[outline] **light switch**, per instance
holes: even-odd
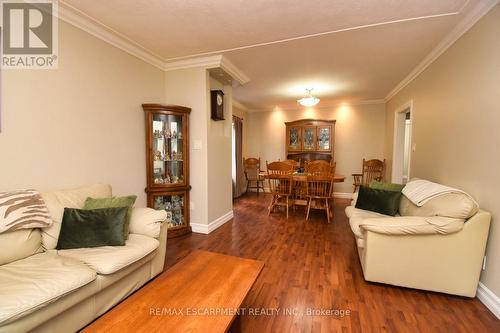
[[[201,140],[193,140],[193,150],[201,150],[202,148],[202,144]]]

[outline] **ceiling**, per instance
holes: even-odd
[[[250,78],[250,82],[242,86],[235,86],[233,96],[251,110],[269,110],[275,107],[297,108],[296,100],[304,95],[306,88],[314,88],[313,94],[321,98],[323,102],[358,102],[382,99],[420,63],[481,0],[407,0],[403,1],[385,0],[304,0],[145,0],[63,0],[68,4],[163,59],[169,61],[207,55],[223,54]]]

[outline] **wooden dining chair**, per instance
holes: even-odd
[[[296,171],[300,166],[300,160],[298,161],[292,159],[288,159],[283,161],[283,162],[292,165],[294,171]]]
[[[362,168],[362,172],[358,174],[352,174],[354,179],[353,188],[354,186],[353,192],[356,192],[361,185],[367,186],[373,181],[383,181],[385,174],[386,160],[384,159],[383,161],[376,159],[367,160],[363,159]]]
[[[315,160],[313,161],[306,161],[304,169],[305,173],[310,174],[325,174],[332,173],[331,170],[331,164],[328,162],[324,160]]]
[[[325,210],[327,215],[327,220],[329,224],[333,216],[333,201],[332,203],[333,194],[334,176],[330,173],[325,173],[327,174],[309,175],[307,177],[307,186],[306,184],[308,204],[306,216],[306,220],[308,220],[310,211],[311,208]]]
[[[260,175],[260,158],[243,158],[244,172],[247,183],[246,194],[249,189],[257,189],[257,193],[258,195],[261,188],[264,191],[264,177]]]
[[[286,219],[289,215],[289,208],[292,203],[290,199],[292,195],[292,188],[293,178],[292,180],[293,167],[291,164],[279,161],[270,163],[266,161],[267,169],[267,178],[269,183],[269,187],[272,195],[271,204],[270,202],[268,216],[276,206],[286,206]]]

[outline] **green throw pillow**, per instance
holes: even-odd
[[[390,191],[384,190],[374,189],[364,186],[360,186],[359,192],[355,207],[360,209],[372,211],[380,213],[386,215],[395,216],[398,212],[401,195],[401,192]]]
[[[125,245],[125,241],[123,231],[128,209],[127,207],[120,207],[116,208],[108,208],[89,210],[65,208],[57,245],[55,248],[59,250],[64,249],[83,248],[105,246],[112,246]]]
[[[124,239],[128,239],[130,219],[132,208],[137,198],[134,194],[130,196],[119,197],[103,198],[94,198],[88,197],[84,204],[83,209],[93,209],[106,208],[127,207],[128,209],[123,234],[124,232]]]
[[[369,185],[370,188],[374,189],[390,191],[401,192],[405,185],[401,184],[392,183],[388,183],[377,181],[372,181]]]

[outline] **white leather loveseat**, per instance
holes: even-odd
[[[41,193],[54,223],[51,227],[40,229],[24,229],[0,234],[1,249],[0,254],[0,332],[73,332],[80,329],[132,293],[163,270],[166,248],[167,228],[164,222],[167,213],[147,208],[133,208],[130,225],[130,234],[125,246],[61,250],[55,250],[64,208],[82,208],[87,197],[101,198],[112,196],[111,186],[99,184],[75,189]]]
[[[471,297],[475,297],[483,261],[491,217],[489,213],[479,210],[476,203],[463,193],[450,193],[441,195],[430,200],[421,207],[416,206],[403,195],[400,202],[399,215],[394,217],[355,208],[358,193],[354,194],[352,204],[345,209],[355,238],[364,277],[367,281],[380,282],[405,287],[428,290]]]

